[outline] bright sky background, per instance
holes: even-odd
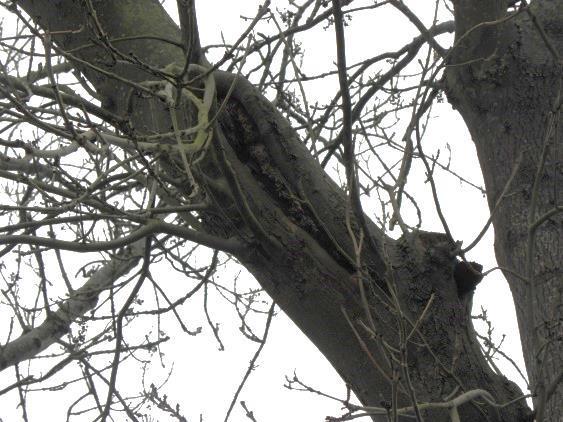
[[[222,302],[212,305],[227,351],[219,352],[211,334],[199,315],[200,301],[187,305],[194,308],[194,326],[203,326],[204,334],[194,337],[180,334],[165,345],[168,362],[175,361],[166,389],[170,402],[179,403],[189,421],[198,421],[201,413],[204,421],[223,421],[226,410],[258,344],[247,342],[238,332],[238,320],[234,320],[234,313]],[[259,364],[238,399],[245,401],[259,422],[306,421],[323,421],[326,415],[339,415],[339,406],[326,399],[284,389],[285,376],[293,377],[294,370],[304,382],[329,394],[345,397],[346,390],[338,375],[315,348],[284,315],[278,314],[272,324],[269,339],[259,360]],[[377,52],[388,51],[400,47],[417,35],[415,27],[391,8],[382,8],[361,17],[357,15],[346,28],[348,63],[359,61]],[[468,244],[479,232],[489,216],[485,198],[475,189],[466,187],[453,177],[441,172],[437,180],[444,210],[455,238]],[[425,140],[426,149],[443,148],[448,143],[453,149],[451,168],[479,185],[483,184],[473,144],[459,115],[446,103],[433,108],[434,123]],[[482,283],[475,296],[475,314],[483,305],[494,324],[496,340],[505,334],[504,349],[523,368],[515,316],[510,292],[502,275],[497,271],[488,276]],[[197,3],[201,40],[204,45],[220,42],[222,36],[228,41],[236,40],[247,24],[239,20],[240,15],[253,17],[260,2],[253,0],[238,1],[201,0]],[[325,31],[321,30],[298,36],[305,50],[305,69],[310,72],[334,69],[335,54],[334,33],[332,27]],[[45,392],[36,395],[30,403],[30,421],[63,421],[66,409],[65,400],[59,392]],[[495,265],[492,228],[479,246],[470,253],[469,258],[479,262],[488,270]],[[0,422],[19,421],[19,412],[14,413],[15,393],[0,397]],[[432,202],[422,203],[424,210],[424,229],[441,231]],[[430,26],[433,1],[412,0],[407,3],[420,13],[425,23]],[[310,98],[318,98],[321,102],[333,95],[335,88],[327,89],[318,84],[308,86]],[[409,191],[429,190],[422,173],[414,171],[409,180]],[[156,384],[171,367],[162,368],[156,361],[147,374],[147,379],[159,372],[161,377],[153,379]],[[514,370],[501,361],[498,365],[510,378],[524,387]],[[230,418],[232,422],[248,422],[238,403]],[[239,285],[254,286],[255,282],[242,273]],[[7,377],[0,373],[0,389],[8,383]],[[7,327],[1,325],[0,338],[4,338]],[[220,277],[233,277],[232,271]],[[170,274],[170,283],[177,281]]]

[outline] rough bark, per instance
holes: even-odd
[[[346,196],[313,159],[283,116],[247,81],[224,72],[215,72],[219,101],[234,82],[234,88],[224,112],[219,116],[213,143],[214,153],[200,166],[208,181],[207,188],[214,200],[216,210],[203,215],[204,225],[209,232],[237,237],[248,242],[248,248],[237,257],[252,273],[265,289],[326,357],[351,387],[363,404],[377,406],[391,401],[391,385],[388,380],[393,374],[380,345],[382,340],[400,350],[400,325],[417,321],[432,296],[433,300],[426,317],[401,353],[408,355],[408,368],[398,368],[402,381],[398,393],[398,405],[409,405],[411,399],[406,379],[409,375],[418,402],[441,402],[449,394],[480,388],[488,390],[498,403],[508,402],[522,394],[514,384],[492,372],[479,350],[470,318],[470,294],[460,293],[453,278],[455,259],[450,255],[453,247],[442,234],[418,232],[394,242],[369,223],[376,246],[364,247],[362,277],[358,278],[353,262],[353,246],[345,223]],[[155,0],[119,1],[94,2],[98,19],[109,38],[137,35],[151,35],[180,41],[181,33]],[[38,24],[53,31],[84,27],[84,32],[54,37],[61,49],[70,50],[89,43],[89,37],[96,38],[90,20],[80,1],[64,0],[50,1],[22,0],[17,2]],[[492,203],[504,176],[510,172],[515,147],[489,144],[494,130],[472,126],[472,98],[463,88],[465,71],[461,69],[452,78],[452,99],[456,100],[478,144],[487,144],[481,148],[495,148],[495,160],[487,160],[489,152],[478,147]],[[146,39],[113,43],[119,50],[160,69],[172,62],[183,63],[182,50],[162,41]],[[458,409],[462,421],[529,421],[529,409],[520,401],[506,407],[494,408],[482,402],[467,403]],[[79,64],[102,98],[107,108],[120,115],[128,112],[124,101],[131,88],[114,78]],[[140,66],[111,62],[105,49],[91,46],[74,51],[76,56],[122,78],[137,81],[155,78]],[[130,116],[132,133],[154,132],[170,126],[164,106],[139,98]],[[511,208],[521,205],[516,195],[496,218],[497,236],[503,239],[515,229],[502,225],[522,216],[511,215]],[[359,283],[364,285],[376,335],[370,335],[362,326],[369,326]],[[423,411],[430,421],[449,421],[448,410]],[[529,118],[538,128],[541,119],[534,111]],[[553,254],[548,243],[540,251]],[[553,241],[553,234],[545,233],[547,243]],[[557,261],[542,260],[545,268]],[[221,186],[229,186],[232,192],[227,195]],[[506,254],[511,257],[508,264],[520,257]],[[545,291],[544,300],[550,301],[549,292]],[[526,91],[538,95],[534,87]],[[519,66],[506,72],[518,72]],[[520,309],[518,317],[527,317]]]
[[[457,20],[464,21],[456,35],[457,40],[464,38],[454,53],[448,73],[449,100],[462,114],[474,140],[486,185],[489,204],[492,210],[509,179],[512,169],[518,166],[517,172],[494,217],[496,255],[499,265],[507,269],[504,273],[509,283],[515,303],[526,366],[537,406],[542,393],[560,374],[563,355],[561,312],[563,282],[561,241],[563,237],[561,211],[555,211],[563,196],[562,151],[563,131],[556,129],[560,122],[563,40],[563,1],[535,1],[528,11],[522,11],[511,18],[497,7],[484,12],[479,3],[494,2],[458,1],[456,5]],[[560,385],[547,404],[544,420],[563,420],[562,391]],[[479,28],[468,36],[462,35],[471,28],[496,19],[504,22],[487,26],[487,33]],[[543,220],[534,235],[529,232],[530,224],[551,211],[554,215]]]

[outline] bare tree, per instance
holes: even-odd
[[[121,395],[115,382],[127,359],[155,349],[168,337],[138,338],[125,332],[134,321],[176,314],[184,332],[197,333],[185,325],[175,309],[197,292],[220,288],[240,313],[243,334],[263,347],[274,308],[259,301],[260,293],[217,284],[212,274],[233,259],[247,268],[275,302],[324,354],[361,402],[361,407],[342,399],[347,412],[333,421],[363,417],[394,421],[554,421],[562,419],[561,240],[561,106],[563,1],[457,0],[427,4],[440,13],[451,7],[454,21],[425,24],[404,1],[302,0],[275,12],[266,0],[236,42],[219,46],[201,46],[193,0],[178,0],[179,28],[157,0],[124,1],[18,0],[4,4],[19,21],[18,34],[4,38],[0,89],[2,113],[0,175],[5,182],[0,242],[3,256],[17,257],[4,272],[3,303],[13,311],[12,323],[0,349],[0,370],[16,367],[16,381],[1,392],[19,388],[25,420],[25,389],[77,364],[88,390],[76,401],[91,403],[90,414],[102,421],[121,411],[131,420],[143,420],[142,406],[149,401],[177,420],[186,420],[155,386],[135,397]],[[444,94],[466,123],[477,149],[489,204],[494,227],[497,262],[510,285],[515,303],[535,411],[528,409],[523,392],[489,365],[473,328],[471,306],[474,289],[484,275],[482,267],[464,257],[480,238],[466,246],[456,241],[442,213],[433,175],[438,167],[450,170],[436,155],[425,153],[424,137],[429,110]],[[348,65],[345,30],[354,14],[391,7],[404,15],[421,33],[404,47]],[[335,33],[337,69],[318,76],[301,72],[298,35],[323,24]],[[422,165],[443,225],[443,233],[423,232],[407,182],[414,165]],[[194,281],[185,296],[171,299],[151,270],[161,260]],[[320,105],[308,100],[302,85],[309,79],[338,77],[338,88],[330,104]],[[39,377],[20,373],[21,364],[47,354],[57,362]],[[252,312],[267,316],[264,333],[255,333],[246,320]],[[328,163],[338,163],[343,180],[340,186],[323,171]],[[365,212],[362,201],[371,195],[381,206],[381,212]],[[214,65],[205,57],[212,48],[225,52]],[[438,35],[455,32],[454,44],[445,47]],[[206,317],[219,345],[222,341],[205,304]],[[194,249],[211,248],[206,265]],[[69,275],[68,268],[80,269],[85,282]],[[254,30],[260,25],[270,28],[271,34]],[[290,384],[307,389],[296,377]],[[255,418],[243,402],[249,420]],[[386,230],[400,231],[399,239]]]

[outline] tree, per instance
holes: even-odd
[[[248,37],[261,19],[274,19],[267,0],[237,43],[227,47],[223,59],[211,65],[199,40],[194,1],[177,0],[181,29],[155,0],[119,1],[18,0],[7,5],[26,25],[3,69],[1,90],[6,153],[0,173],[15,204],[3,206],[6,221],[0,243],[20,257],[32,256],[39,283],[33,307],[19,304],[19,272],[14,275],[4,295],[21,327],[21,333],[0,348],[0,370],[17,365],[59,342],[67,354],[45,377],[76,361],[81,365],[85,378],[107,383],[107,396],[96,397],[96,410],[105,421],[114,402],[134,421],[140,417],[115,387],[121,359],[133,349],[123,337],[127,322],[144,312],[131,310],[144,283],[152,282],[151,262],[163,258],[202,279],[196,288],[205,288],[220,259],[216,252],[203,272],[179,249],[187,240],[228,254],[247,268],[271,297],[324,354],[360,400],[341,420],[370,414],[373,420],[494,421],[530,421],[533,417],[520,389],[490,367],[478,343],[471,319],[471,299],[483,269],[464,256],[471,247],[456,242],[443,216],[444,233],[424,232],[404,218],[404,209],[416,205],[405,188],[414,160],[420,160],[435,194],[433,171],[440,161],[424,153],[423,137],[427,112],[443,92],[465,120],[477,149],[494,227],[497,260],[513,292],[537,421],[555,421],[563,417],[560,404],[563,351],[561,340],[561,153],[562,1],[452,0],[454,20],[427,27],[404,2],[306,1],[282,13],[283,25],[275,36]],[[298,67],[295,34],[321,24],[335,26],[339,92],[318,118],[304,100],[284,91],[291,79],[305,80]],[[397,52],[374,57],[354,68],[346,64],[345,25],[355,8],[395,7],[419,29],[420,35]],[[106,260],[90,270],[85,285],[75,288],[66,275],[64,250],[82,253],[105,251]],[[383,139],[402,157],[396,166],[381,160],[386,174],[372,176],[358,147],[368,148],[373,159],[379,157],[372,140]],[[45,272],[44,254],[57,258],[67,290],[64,300],[53,298]],[[371,191],[379,193],[384,211],[375,225],[363,208],[361,197]],[[112,363],[103,370],[92,366],[89,359],[108,337],[113,342]],[[408,110],[400,142],[386,132],[387,117]],[[401,72],[417,58],[422,66],[414,89],[399,83]],[[331,160],[339,160],[344,170],[345,188],[339,187],[322,168]],[[72,324],[104,324],[99,336],[85,340]],[[10,65],[21,56],[29,55],[27,76],[9,76],[22,67]],[[388,59],[386,71],[369,80],[367,68]],[[455,42],[446,50],[435,37],[454,30]],[[35,140],[23,141],[17,129],[35,127]],[[174,415],[175,409],[155,392],[152,398]],[[402,236],[394,240],[384,229],[397,226]],[[19,377],[13,388],[42,380]],[[171,302],[154,312],[174,311],[176,304]],[[74,80],[63,74],[73,68]],[[375,94],[387,99],[378,104]],[[250,297],[245,309],[254,308]]]

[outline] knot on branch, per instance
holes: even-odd
[[[453,276],[457,286],[458,296],[461,298],[470,293],[472,294],[476,287],[483,278],[482,272],[483,266],[475,262],[460,261],[455,264]]]

